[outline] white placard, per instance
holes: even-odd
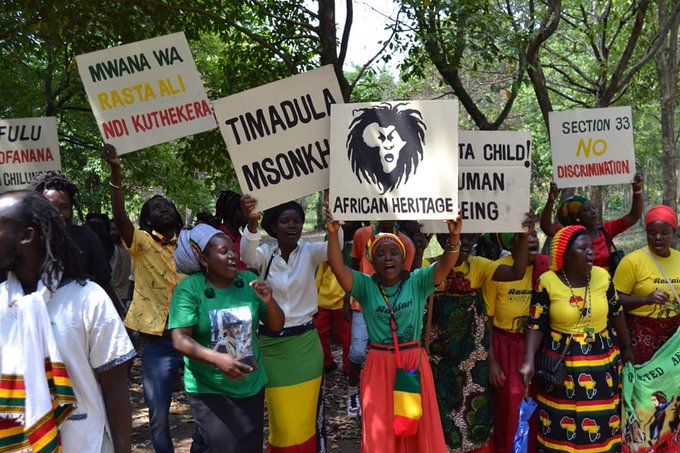
[[[531,153],[531,134],[527,132],[495,131],[459,131],[458,168],[458,193],[464,233],[509,232],[519,232],[523,230],[522,223],[525,215],[530,209]],[[441,222],[424,221],[421,230],[426,233],[448,233],[446,225]]]
[[[115,146],[119,155],[213,129],[216,125],[212,110],[183,31],[172,34],[85,54],[76,57],[79,71],[91,106],[104,141]]]
[[[214,101],[214,107],[216,116],[243,193],[251,193],[258,201],[258,209],[265,209],[328,188],[328,170],[330,159],[330,148],[329,141],[331,104],[342,102],[342,96],[332,64],[320,68]]]
[[[632,114],[631,107],[618,107],[576,110],[561,112],[550,112],[549,116],[553,169],[553,179],[559,188],[618,184],[631,182],[635,173],[635,161]]]
[[[0,192],[27,188],[35,175],[52,170],[61,170],[61,164],[56,122],[56,117],[36,117],[38,118],[0,119]]]
[[[405,101],[336,105],[332,106],[331,125],[331,152],[330,207],[337,220],[415,220],[452,218],[458,210],[457,186],[458,168],[456,151],[458,147],[458,132],[456,126],[458,119],[458,102],[453,100],[436,101]]]

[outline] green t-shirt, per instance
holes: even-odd
[[[392,287],[384,288],[394,312],[397,328],[397,336],[400,343],[412,342],[421,339],[422,321],[426,299],[435,289],[433,281],[434,264],[427,267],[416,270],[412,272],[409,279]],[[390,314],[379,287],[373,282],[372,278],[354,270],[354,282],[351,294],[361,305],[369,336],[371,342],[378,344],[394,344],[390,324]]]
[[[240,358],[252,355],[257,363],[257,369],[241,380],[231,380],[215,367],[185,358],[185,367],[184,380],[186,393],[199,394],[220,394],[235,398],[246,398],[257,394],[267,382],[267,376],[262,366],[259,346],[257,340],[256,331],[259,320],[266,312],[266,305],[255,293],[248,284],[258,278],[250,272],[239,272],[239,277],[243,284],[239,289],[236,280],[228,288],[220,289],[214,288],[215,296],[209,299],[205,294],[206,280],[202,273],[192,275],[181,282],[174,291],[170,307],[168,329],[193,327],[193,339],[202,346],[230,354]]]

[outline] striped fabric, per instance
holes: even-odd
[[[276,338],[261,336],[259,340],[265,370],[269,379],[265,391],[269,420],[269,453],[314,453],[325,450],[323,435],[322,387],[323,355],[317,332],[312,330],[296,336]]]
[[[545,389],[541,389],[537,394],[538,410],[538,450],[545,453],[558,452],[585,452],[590,453],[619,451],[621,442],[620,421],[620,370],[619,349],[614,344],[613,333],[606,329],[596,335],[595,341],[591,343],[585,341],[584,335],[575,334],[564,358],[567,368],[564,387]],[[553,331],[547,340],[546,354],[560,356],[568,337]]]

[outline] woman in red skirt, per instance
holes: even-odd
[[[362,307],[371,343],[371,347],[361,379],[362,429],[362,452],[401,453],[447,453],[444,440],[429,361],[419,342],[426,299],[445,278],[456,261],[460,247],[461,218],[448,222],[449,237],[444,254],[436,263],[409,273],[401,271],[406,252],[404,245],[396,235],[385,233],[377,234],[367,247],[367,255],[377,273],[372,277],[354,271],[345,265],[336,237],[340,226],[327,209],[327,229],[329,234],[328,261],[340,285],[354,297]]]

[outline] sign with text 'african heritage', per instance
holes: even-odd
[[[61,166],[56,121],[56,117],[38,117],[34,118],[8,119],[0,119],[0,192],[27,188],[34,176],[40,173],[52,170],[60,170]]]
[[[458,168],[456,151],[458,147],[458,133],[456,125],[458,121],[458,102],[453,100],[436,101],[404,101],[333,105],[331,113],[331,150],[330,207],[337,220],[449,219],[454,216],[458,208],[457,190]]]
[[[618,184],[631,182],[635,173],[635,161],[632,114],[631,107],[618,107],[576,110],[561,112],[550,112],[549,116],[554,182],[561,188]]]
[[[243,193],[251,193],[258,201],[258,208],[262,210],[328,188],[328,173],[330,148],[329,143],[331,105],[342,101],[342,96],[333,66],[328,65],[321,68],[271,83],[214,101],[214,107],[216,116]]]
[[[117,148],[119,155],[216,128],[214,116],[184,33],[181,32],[77,56],[78,69],[103,139]]]
[[[507,232],[520,232],[525,214],[530,208],[531,153],[531,134],[527,132],[495,131],[459,131],[458,158],[458,188],[459,206],[463,223],[463,233]],[[443,222],[423,222],[422,231],[428,233],[445,233],[449,231]]]

